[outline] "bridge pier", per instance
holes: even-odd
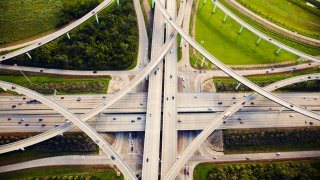
[[[69,33],[67,33],[67,36],[69,40],[71,39]]]
[[[228,15],[226,13],[223,21],[224,22],[225,22]]]
[[[212,13],[215,13],[216,9],[216,5],[215,3]]]
[[[95,14],[95,16],[97,24],[99,24],[98,14]]]
[[[281,50],[281,48],[279,48],[276,53],[278,55]]]
[[[153,0],[152,1],[152,8],[154,8],[155,1]]]
[[[238,90],[239,86],[240,88],[241,83],[238,83],[238,84],[235,89]]]
[[[261,40],[261,37],[259,37],[258,42],[257,40],[256,45],[258,45]]]
[[[202,68],[205,61],[205,57],[203,57],[201,65]]]
[[[32,57],[31,56],[27,51],[26,54],[29,58],[31,61]]]
[[[239,34],[242,32],[243,28],[243,27],[242,25],[238,33]]]

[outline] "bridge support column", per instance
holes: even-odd
[[[300,62],[302,59],[300,56],[299,59],[296,61]]]
[[[277,53],[278,55],[281,50],[281,48],[279,48],[276,53],[276,55]]]
[[[235,89],[238,90],[239,86],[240,88],[241,83],[238,83],[238,84]]]
[[[201,65],[202,68],[205,61],[205,57],[203,57]]]
[[[256,43],[257,46],[261,40],[261,36]]]
[[[242,32],[243,28],[243,26],[241,26],[240,31],[239,29],[238,34],[240,34]]]
[[[216,5],[215,3],[212,13],[215,13],[216,9]]]
[[[228,15],[226,14],[224,18],[223,22],[225,22]]]
[[[152,1],[152,8],[154,8],[155,1],[153,0]]]
[[[27,51],[26,54],[29,58],[31,61],[32,57],[31,56]]]
[[[117,5],[121,5],[120,4],[119,0],[117,0]]]
[[[95,16],[97,24],[99,24],[98,14],[95,14]]]
[[[71,39],[69,33],[67,33],[67,36],[69,40]]]

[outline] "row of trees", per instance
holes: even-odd
[[[31,146],[26,148],[26,150],[34,150],[44,152],[94,152],[98,150],[97,146],[86,134],[82,133],[74,133],[70,134],[66,134],[62,136],[57,136],[48,140],[42,142]],[[21,140],[29,137],[33,135],[6,135],[2,134],[0,137],[0,145],[1,145],[14,142],[20,140]]]
[[[315,80],[311,80],[311,81],[300,82],[298,83],[289,85],[282,88],[277,89],[279,90],[292,91],[318,91],[320,88],[320,81]],[[216,80],[215,83],[216,87],[218,91],[250,91],[251,89],[246,86],[242,84],[239,86],[237,90],[235,89],[239,83],[240,82],[234,81],[230,81]],[[253,82],[261,87],[264,87],[277,81],[278,80],[266,80],[264,81],[253,81]]]
[[[28,84],[27,87],[29,88],[40,93],[53,93],[53,90],[57,90],[59,92],[73,93],[86,92],[92,92],[97,93],[101,92],[108,86],[108,82],[106,81],[93,80],[93,81],[72,82],[50,83],[46,83]]]
[[[223,179],[230,179],[235,180],[239,179],[246,180],[256,180],[261,179],[276,180],[280,180],[287,179],[285,180],[298,179],[320,179],[320,161],[318,160],[316,161],[277,162],[256,163],[250,164],[238,164],[216,165],[212,166],[212,167],[208,173],[206,179],[216,179],[214,180]]]
[[[115,70],[126,69],[132,66],[137,58],[138,44],[138,37],[137,22],[134,7],[132,1],[122,1],[120,6],[114,4],[106,10],[99,13],[99,24],[95,23],[94,18],[71,33],[71,40],[64,36],[52,42],[30,52],[32,59],[30,60],[24,55],[19,56],[3,63],[8,64],[15,64],[27,66],[66,69],[93,70]],[[73,8],[72,12],[78,10]]]
[[[270,129],[248,130],[223,130],[224,146],[227,147],[233,147],[233,148],[245,146],[251,146],[272,145],[277,145],[281,146],[290,144],[288,145],[294,144],[298,146],[303,144],[308,145],[313,145],[313,147],[320,147],[320,128],[315,127],[311,128],[287,129]]]

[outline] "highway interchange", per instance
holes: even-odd
[[[0,119],[6,122],[0,124],[0,131],[10,128],[14,131],[23,131],[27,129],[31,131],[46,132],[30,138],[0,147],[0,153],[21,149],[61,134],[76,127],[85,133],[112,159],[111,163],[115,164],[127,179],[136,179],[136,174],[119,153],[96,132],[106,132],[145,131],[141,174],[143,179],[157,179],[159,174],[164,179],[173,179],[177,177],[180,171],[203,143],[214,130],[219,128],[270,127],[306,126],[305,121],[312,122],[316,125],[320,124],[315,120],[320,120],[318,94],[307,95],[305,104],[301,104],[301,94],[275,94],[271,91],[293,83],[311,80],[319,80],[319,74],[311,74],[283,80],[262,88],[251,82],[238,73],[222,63],[211,55],[198,44],[180,27],[185,14],[190,16],[186,5],[191,2],[181,1],[177,19],[175,17],[177,4],[162,0],[155,0],[154,22],[150,62],[143,68],[147,60],[146,53],[141,53],[148,46],[146,38],[140,38],[140,42],[144,41],[143,46],[139,46],[140,67],[136,69],[135,77],[124,87],[117,92],[104,98],[99,95],[86,97],[82,99],[85,108],[79,108],[74,96],[67,96],[63,101],[53,97],[49,98],[25,88],[5,82],[0,81],[0,87],[12,90],[42,102],[42,105],[29,105],[25,110],[26,104],[18,105],[13,111],[8,104],[13,103],[6,97],[0,99],[5,105],[0,105]],[[251,94],[233,94],[223,95],[208,93],[178,93],[178,81],[186,81],[179,77],[177,58],[177,32],[181,35],[185,44],[187,42],[225,73],[236,79],[256,92]],[[1,61],[29,51],[50,41],[70,31],[107,6],[111,1],[106,0],[84,17],[50,36],[40,44],[34,44],[10,54],[4,55]],[[262,38],[267,40],[281,48],[308,60],[318,63],[319,59],[295,50],[267,37],[243,22],[225,9],[226,13],[242,25]],[[203,130],[178,156],[178,130]],[[26,127],[17,126],[17,119],[25,116],[25,121],[42,115],[51,125],[51,129],[48,124],[42,131],[39,125],[33,129],[33,125]],[[131,93],[139,83],[143,82],[147,77],[149,81],[148,93]],[[260,116],[265,117],[274,123],[266,123],[253,120]],[[258,97],[258,93],[268,99],[261,98],[253,104],[247,104]],[[215,4],[221,9],[225,8],[217,2]],[[223,102],[223,107],[217,105],[217,101]],[[65,118],[71,121],[61,125]],[[8,114],[13,121],[7,122]],[[243,124],[239,123],[239,118],[244,119]],[[131,122],[133,118],[137,118],[135,122]],[[144,33],[139,27],[139,33]],[[230,99],[230,96],[235,96],[235,99]],[[202,118],[197,122],[197,116]],[[115,121],[120,124],[112,125]],[[54,127],[56,123],[61,126]],[[233,114],[242,109],[238,114]],[[139,2],[135,0],[135,5]],[[273,114],[278,114],[276,118]],[[161,163],[161,171],[159,167]]]

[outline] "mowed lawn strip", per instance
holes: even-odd
[[[61,178],[65,177],[64,176],[68,179],[74,179],[75,176],[83,176],[88,178],[84,178],[86,179],[96,179],[107,180],[111,179],[118,180],[123,179],[123,175],[119,176],[117,176],[116,172],[112,169],[110,167],[104,166],[51,166],[49,167],[44,167],[34,168],[17,171],[4,173],[0,174],[0,177],[3,179],[12,180],[10,179],[33,178],[40,177],[38,178],[42,179],[55,176],[57,179],[58,175]],[[91,178],[89,178],[90,175]],[[73,176],[72,178],[70,177]]]
[[[98,84],[104,83],[105,87],[102,88],[97,90],[92,91],[92,87],[88,87],[88,91],[85,87],[79,88],[77,87],[78,90],[74,90],[70,87],[70,91],[61,91],[57,90],[59,94],[80,94],[101,93],[107,93],[108,89],[108,85],[110,80],[110,78],[104,77],[93,78],[87,77],[89,78],[71,77],[59,77],[39,75],[27,75],[28,79],[34,84],[31,84],[24,76],[20,75],[10,75],[0,74],[0,80],[13,83],[16,84],[26,87],[30,88],[35,87],[38,85],[49,84],[53,85],[59,88],[60,86],[63,90],[68,88],[64,86],[73,85],[86,85],[86,83],[93,85]],[[38,93],[50,94],[54,92],[54,88],[53,90],[52,88],[50,92],[45,91],[45,92],[38,91],[40,90],[36,88],[35,91],[40,92]]]
[[[295,61],[298,57],[292,54],[285,51],[280,51],[280,53],[276,55],[277,47],[265,41],[261,40],[257,46],[256,44],[258,37],[244,28],[240,34],[238,32],[241,26],[236,22],[229,17],[224,23],[223,21],[225,14],[221,10],[217,8],[215,13],[212,13],[213,3],[209,0],[205,5],[200,0],[199,3],[196,19],[196,27],[195,40],[199,43],[214,56],[224,63],[229,64],[262,64],[278,62],[291,61]]]

